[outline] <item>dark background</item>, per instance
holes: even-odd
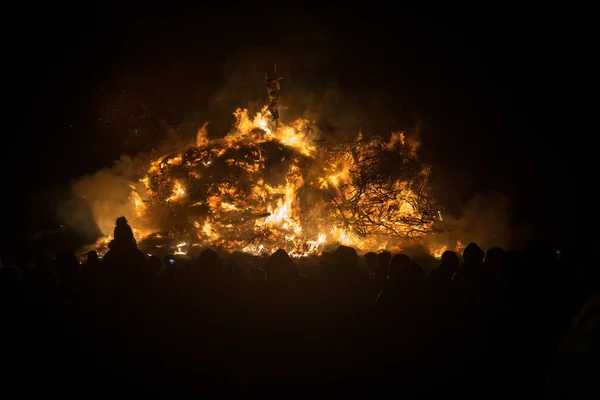
[[[227,131],[235,101],[260,101],[245,96],[265,96],[261,75],[265,66],[276,60],[285,79],[284,92],[291,103],[302,103],[309,93],[316,93],[316,105],[323,104],[324,93],[333,91],[354,100],[338,100],[323,119],[338,121],[355,107],[361,128],[374,130],[419,129],[422,145],[422,158],[433,166],[433,176],[441,203],[455,212],[476,193],[497,190],[512,198],[512,224],[529,226],[550,237],[566,240],[574,238],[574,195],[571,179],[571,149],[560,138],[568,134],[557,120],[561,108],[556,83],[561,66],[555,52],[565,41],[538,11],[509,6],[478,8],[457,6],[416,8],[368,4],[330,9],[306,3],[273,8],[264,3],[229,7],[228,11],[152,3],[136,4],[107,2],[100,6],[45,5],[15,10],[3,29],[5,94],[2,143],[2,252],[17,248],[21,240],[50,221],[40,217],[40,204],[33,201],[42,191],[65,187],[70,180],[108,166],[122,154],[144,153],[164,142],[166,127],[179,126],[192,131],[195,125],[210,119],[213,134]]]

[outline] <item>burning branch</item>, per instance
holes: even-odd
[[[389,236],[404,239],[412,239],[434,231],[439,209],[423,183],[426,177],[423,172],[426,166],[419,162],[409,146],[399,142],[391,146],[378,137],[369,140],[351,143],[346,150],[350,153],[355,164],[353,169],[349,170],[351,178],[350,182],[340,187],[336,196],[329,194],[335,206],[337,217],[358,236],[365,237],[370,235]]]

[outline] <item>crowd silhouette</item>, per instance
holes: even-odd
[[[304,275],[283,249],[271,255],[263,268],[250,267],[206,249],[195,261],[173,263],[140,252],[125,217],[117,220],[108,252],[101,258],[92,250],[82,265],[72,251],[59,251],[51,259],[42,253],[15,266],[0,266],[0,305],[2,312],[4,383],[20,393],[37,393],[92,397],[107,396],[233,398],[329,398],[386,397],[428,398],[534,396],[554,398],[598,398],[600,301],[597,267],[578,263],[573,249],[563,249],[561,254],[542,240],[522,251],[484,250],[472,242],[461,255],[446,250],[435,269],[426,271],[406,254],[368,253],[362,257],[351,247],[342,246],[320,258],[316,274]]]

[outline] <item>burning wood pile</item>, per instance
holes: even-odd
[[[439,208],[431,195],[428,183],[428,168],[415,157],[418,143],[408,141],[402,133],[394,133],[388,141],[378,137],[364,138],[360,135],[353,141],[317,145],[315,129],[309,121],[300,119],[289,125],[277,124],[268,118],[268,106],[252,117],[247,110],[238,109],[234,114],[237,120],[234,130],[222,139],[208,139],[206,125],[198,133],[196,144],[152,161],[138,183],[131,186],[132,215],[127,216],[133,227],[154,226],[158,229],[136,229],[139,242],[159,248],[164,246],[171,251],[182,254],[194,247],[201,248],[210,247],[226,252],[242,252],[256,255],[269,254],[282,247],[295,258],[316,255],[329,245],[344,244],[368,251],[382,249],[397,250],[441,228]]]

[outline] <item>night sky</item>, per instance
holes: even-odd
[[[335,119],[355,108],[362,129],[380,130],[411,129],[418,125],[422,144],[422,159],[431,164],[439,199],[450,209],[458,210],[474,193],[497,190],[512,198],[514,225],[530,225],[551,237],[574,238],[574,194],[571,176],[571,150],[559,138],[569,133],[556,119],[561,110],[551,78],[559,67],[552,51],[561,41],[548,22],[525,10],[456,8],[420,10],[387,6],[326,9],[299,4],[270,10],[266,5],[243,6],[225,11],[105,3],[102,7],[45,5],[34,13],[24,7],[14,13],[14,21],[23,20],[18,29],[10,25],[3,27],[5,62],[5,94],[2,172],[2,252],[17,245],[20,239],[51,223],[34,200],[41,192],[66,187],[70,180],[108,166],[122,154],[144,153],[168,139],[165,127],[179,127],[184,132],[209,119],[215,135],[231,126],[235,102],[266,100],[261,74],[264,66],[276,61],[286,79],[283,90],[293,104],[310,92],[320,95],[332,88],[353,101],[343,101],[331,110]]]

